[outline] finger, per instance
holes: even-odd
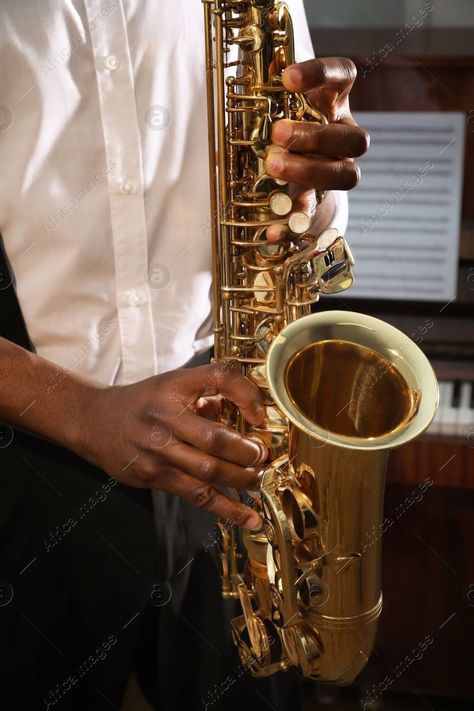
[[[354,119],[350,111],[348,101],[346,105],[343,104],[339,109],[337,117],[337,123],[353,126],[358,126],[357,122]],[[370,135],[366,132],[367,137],[369,141],[367,148],[367,151],[370,144]]]
[[[368,150],[370,139],[368,133],[358,126],[345,123],[334,123],[323,126],[316,123],[298,121],[280,120],[273,125],[272,138],[276,144],[293,152],[316,154],[336,158],[352,158],[361,156]]]
[[[235,430],[220,423],[209,421],[185,409],[173,422],[173,428],[175,436],[200,451],[242,466],[252,466],[263,463],[267,456],[267,451],[263,444],[254,440],[244,437]]]
[[[283,71],[283,82],[286,89],[290,91],[303,93],[319,87],[323,87],[338,94],[350,90],[357,76],[357,71],[354,63],[349,58],[331,57],[314,59],[291,65]]]
[[[201,398],[195,403],[195,411],[199,416],[212,421],[218,421],[221,413],[221,405],[222,399],[219,395],[215,397]]]
[[[289,231],[286,225],[279,224],[274,224],[266,228],[266,235],[267,241],[271,243],[275,243],[283,239],[289,235]]]
[[[208,484],[217,484],[238,489],[251,490],[257,490],[260,485],[260,479],[263,467],[243,467],[207,454],[183,442],[178,442],[164,450],[160,450],[159,454],[162,459],[164,455],[167,461],[174,467]]]
[[[198,396],[222,395],[236,405],[246,421],[254,425],[258,425],[263,421],[265,414],[261,395],[256,385],[242,375],[239,371],[224,364],[213,364],[187,370],[186,387],[191,397]]]
[[[267,170],[270,176],[301,184],[307,188],[313,188],[317,190],[348,190],[356,186],[360,179],[360,169],[352,159],[333,160],[318,156],[306,156],[299,154],[292,154],[288,152],[270,156],[267,162]]]
[[[237,501],[233,501],[214,486],[201,482],[186,474],[177,470],[172,470],[172,476],[168,477],[164,489],[185,499],[195,506],[217,515],[223,519],[231,521],[242,527],[254,530],[261,528],[262,522],[258,514],[252,509]],[[156,487],[152,485],[152,488],[160,488],[160,478],[156,478]]]
[[[316,194],[314,189],[308,189],[301,185],[293,183],[290,187],[290,194],[292,198],[293,206],[293,210],[296,211],[303,212],[309,216],[311,220],[313,219],[317,208]]]

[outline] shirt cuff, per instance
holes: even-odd
[[[338,230],[339,235],[344,236],[347,229],[349,212],[347,191],[332,190],[335,201],[335,210],[334,215],[328,227],[334,228]]]

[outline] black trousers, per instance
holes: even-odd
[[[229,620],[236,611],[221,600],[211,517],[205,513],[202,520],[185,504],[181,510],[181,523],[191,544],[167,580],[155,540],[177,533],[167,529],[168,521],[157,532],[149,492],[124,487],[111,481],[108,476],[65,450],[2,426],[0,440],[1,497],[0,502],[0,629],[3,659],[0,668],[0,708],[4,711],[104,709],[119,708],[126,683],[134,668],[146,694],[159,709],[174,711],[201,709],[241,709],[243,704],[253,709],[297,710],[299,703],[299,683],[290,673],[270,680],[252,680],[238,659],[229,635]]]
[[[155,574],[154,528],[148,493],[110,484],[106,475],[62,449],[16,432],[3,425],[3,444],[12,436],[12,442],[0,450],[1,495],[0,504],[0,577],[2,581],[0,620],[3,659],[1,664],[0,709],[97,709],[118,707],[129,676],[144,609],[144,590]]]

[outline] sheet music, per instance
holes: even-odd
[[[356,261],[354,286],[344,294],[344,298],[356,297],[449,302],[455,298],[458,265],[465,128],[465,115],[459,112],[360,112],[354,117],[371,135],[371,146],[368,154],[359,160],[362,172],[361,185],[349,194],[350,213],[347,237]]]

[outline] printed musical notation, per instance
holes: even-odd
[[[354,286],[345,293],[345,298],[358,297],[446,302],[455,298],[458,266],[465,127],[465,115],[459,112],[359,112],[355,118],[372,135],[369,153],[360,160],[362,179],[360,186],[349,194],[350,216],[347,236],[356,260]]]

